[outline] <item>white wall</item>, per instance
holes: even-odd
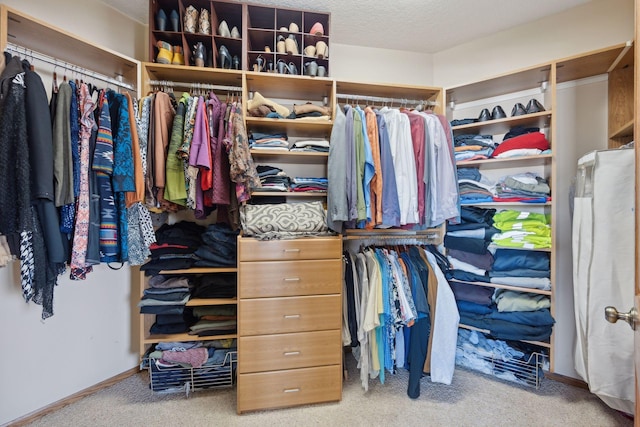
[[[634,38],[634,0],[595,0],[586,4],[546,18],[483,38],[434,54],[434,86],[449,87],[467,83],[549,61],[625,42]]]
[[[575,176],[577,161],[582,155],[597,149],[606,149],[608,140],[607,131],[608,114],[606,101],[608,95],[606,75],[558,85],[555,116],[558,124],[554,150],[556,161],[556,194],[553,199],[557,207],[557,217],[553,219],[557,235],[556,244],[555,318],[557,322],[554,329],[555,341],[555,371],[560,374],[580,379],[574,368],[573,350],[576,336],[573,294],[572,268],[573,262],[571,241],[572,237],[569,190]]]
[[[398,84],[431,86],[433,81],[433,66],[432,55],[409,52],[332,43],[330,48],[331,72],[331,79],[368,83],[394,83]]]
[[[138,365],[138,351],[136,347],[132,313],[136,312],[131,294],[132,273],[128,266],[116,271],[101,265],[83,281],[71,281],[66,274],[60,277],[54,296],[54,317],[41,321],[41,307],[32,303],[26,304],[20,291],[19,266],[17,262],[6,268],[0,268],[0,336],[3,342],[0,357],[0,425],[30,413],[133,368]],[[146,28],[101,3],[84,0],[60,0],[53,2],[46,0],[2,0],[6,5],[94,43],[130,56],[144,56],[146,49]],[[45,80],[45,87],[49,89],[51,84]]]

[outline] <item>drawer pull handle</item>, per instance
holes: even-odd
[[[300,314],[293,314],[291,315],[284,315],[284,318],[287,319],[296,319],[301,317]]]
[[[288,352],[283,352],[284,356],[294,356],[299,355],[302,353],[299,351],[290,351]]]
[[[286,253],[291,252],[300,252],[300,249],[294,248],[290,249],[285,249],[282,251]]]
[[[298,388],[293,388],[289,389],[284,389],[283,392],[285,393],[289,393],[298,392],[301,390]]]
[[[300,281],[300,278],[298,277],[293,277],[289,278],[284,278],[284,281],[287,282],[296,282]]]

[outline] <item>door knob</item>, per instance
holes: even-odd
[[[629,324],[634,331],[636,327],[636,321],[638,318],[638,313],[635,307],[631,308],[631,310],[627,313],[620,313],[616,308],[608,305],[605,309],[605,317],[607,321],[611,323],[615,323],[619,320],[623,320]]]

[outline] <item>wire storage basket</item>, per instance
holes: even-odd
[[[177,366],[163,366],[158,359],[148,358],[143,363],[148,369],[150,380],[150,387],[153,392],[160,393],[171,393],[184,392],[187,396],[193,391],[227,387],[231,387],[235,381],[235,372],[237,361],[237,351],[229,351],[225,356],[224,361],[220,364],[206,364],[197,368]]]
[[[508,381],[532,387],[539,388],[544,377],[543,371],[547,357],[544,353],[535,352],[523,359],[506,359],[492,355],[487,355],[477,354],[474,364],[460,363],[457,362],[457,365],[477,371]]]

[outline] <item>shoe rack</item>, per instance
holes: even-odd
[[[330,14],[286,8],[261,6],[226,0],[149,0],[149,62],[173,65],[198,66],[206,68],[219,68],[297,75],[329,77],[329,40]],[[185,27],[185,17],[190,11],[197,15],[194,25]],[[204,15],[204,31],[200,24]]]
[[[162,42],[168,43],[173,48],[177,47],[184,53],[184,63],[174,60],[169,64],[176,65],[196,66],[196,47],[200,42],[205,55],[203,63],[205,68],[235,68],[234,58],[237,62],[237,69],[241,70],[245,68],[242,62],[243,42],[242,34],[243,12],[244,5],[236,2],[200,0],[151,0],[149,14],[149,62],[156,62],[160,63],[159,56],[160,49],[157,43]],[[185,28],[185,18],[191,6],[196,10],[197,16],[193,26]],[[178,17],[177,32],[171,17],[173,11]],[[166,17],[164,28],[159,17],[162,11]],[[221,33],[220,26],[224,20],[226,31]],[[230,34],[234,27],[239,32],[235,37]],[[197,55],[199,60],[203,58]]]

